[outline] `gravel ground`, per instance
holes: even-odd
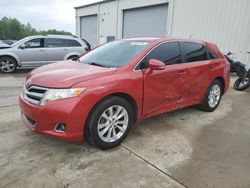
[[[79,143],[71,144],[35,134],[26,128],[21,121],[17,99],[27,71],[22,70],[15,74],[9,75],[0,74],[0,183],[0,187],[82,187],[86,188],[103,187],[125,188],[130,187],[147,187],[151,188],[166,187],[188,187],[201,188],[205,187],[250,188],[250,164],[249,160],[250,152],[250,108],[249,104],[250,90],[243,92],[237,92],[231,88],[223,98],[219,109],[212,113],[205,113],[193,107],[165,114],[143,121],[135,126],[121,146],[107,151],[102,151],[86,143]]]

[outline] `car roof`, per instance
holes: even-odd
[[[42,38],[40,37],[45,38],[57,38],[68,39],[72,39],[77,38],[77,37],[69,35],[35,35],[31,36],[26,37],[32,39],[35,38]]]
[[[161,43],[159,42],[176,41],[191,42],[202,43],[206,43],[205,41],[194,39],[181,38],[169,37],[132,37],[134,38],[130,37],[132,38],[126,38],[122,40],[138,41],[148,41],[157,42]]]
[[[130,38],[125,38],[122,40],[135,41],[155,41],[161,39],[157,37],[132,37]]]

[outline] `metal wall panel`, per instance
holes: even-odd
[[[189,38],[189,37],[213,42],[217,44],[221,50],[225,52],[230,50],[236,53],[236,57],[248,64],[249,55],[246,51],[250,51],[250,1],[248,0],[180,0],[175,0],[173,18],[172,32],[172,36]]]
[[[126,10],[124,10],[123,15],[123,36],[124,38],[128,37],[143,36],[165,36],[166,34],[167,17],[168,11],[168,4],[162,4],[164,5],[159,5],[141,8],[132,9]]]
[[[246,54],[250,49],[250,0],[153,0],[118,0],[78,9],[76,13],[77,17],[77,34],[79,37],[80,29],[80,18],[78,17],[94,14],[99,14],[100,23],[99,32],[99,43],[107,36],[112,36],[116,34],[116,38],[121,38],[124,31],[124,37],[130,36],[147,35],[165,36],[169,35],[175,37],[194,38],[208,41],[216,43],[220,49],[226,52],[230,50],[236,53],[236,57],[242,61],[250,64],[250,54]],[[168,9],[164,8],[165,12],[161,11],[144,11],[146,6],[152,6],[163,3],[168,4]],[[153,16],[155,14],[160,14],[160,12],[164,15]],[[130,10],[130,17],[126,15],[126,10],[128,14]],[[102,19],[106,20],[102,23]],[[165,33],[163,32],[165,27]]]
[[[81,29],[80,30],[80,37],[85,39],[90,43],[92,47],[95,47],[97,44],[97,15],[92,15],[88,16],[85,16],[80,18]]]

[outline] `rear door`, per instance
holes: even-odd
[[[208,55],[207,47],[203,44],[202,43],[190,42],[180,42],[181,50],[183,59],[183,63],[185,66],[186,77],[184,88],[185,92],[183,98],[191,104],[194,103],[200,102],[201,98],[204,94],[210,82],[210,71],[212,71],[211,66],[211,60],[209,60]]]
[[[157,114],[161,112],[169,111],[175,109],[182,100],[182,97],[184,93],[183,85],[185,84],[185,74],[183,65],[181,63],[181,54],[180,49],[179,42],[168,42],[162,44],[155,48],[152,52],[148,54],[144,60],[145,65],[150,59],[156,59],[163,62],[167,65],[164,70],[155,70],[153,71],[147,68],[143,69],[144,81],[144,91],[143,112],[144,116],[149,116]]]
[[[65,39],[57,38],[46,38],[47,57],[47,63],[52,63],[58,61],[64,60],[64,58],[70,51],[70,49],[67,45],[66,47],[66,43]]]

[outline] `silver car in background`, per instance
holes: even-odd
[[[1,40],[0,41],[0,49],[3,48],[7,48],[11,46],[5,43]]]
[[[78,56],[86,51],[90,50],[90,46],[86,40],[78,38],[74,36],[58,35],[47,35],[43,36],[33,36],[27,37],[18,41],[12,45],[0,48],[0,71],[4,73],[10,73],[15,72],[18,67],[24,67],[29,68],[38,67],[47,64],[63,60],[74,59],[78,57]]]

